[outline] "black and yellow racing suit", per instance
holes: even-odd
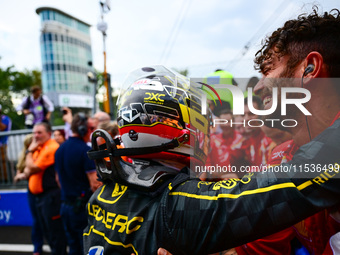
[[[282,166],[281,171],[265,171],[261,173],[248,173],[241,179],[233,179],[217,182],[207,182],[196,179],[190,179],[188,174],[184,170],[168,183],[158,195],[150,195],[117,183],[111,182],[98,189],[91,198],[87,206],[89,223],[84,232],[85,254],[132,254],[156,254],[159,247],[165,248],[174,254],[207,254],[228,249],[273,233],[288,227],[305,218],[325,208],[337,205],[340,201],[340,182],[339,178],[340,150],[340,119],[311,142],[301,147],[290,162]]]

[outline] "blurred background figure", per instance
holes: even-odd
[[[90,116],[87,120],[88,129],[92,132],[91,133],[95,130],[98,129],[98,125],[101,123],[108,124],[110,123],[110,118],[109,114],[100,111],[95,114],[91,117]],[[74,117],[71,109],[67,107],[63,107],[62,110],[63,118],[62,118],[65,123],[64,129],[65,135],[65,140],[69,139],[68,138],[73,136],[73,132],[71,126]],[[91,136],[88,136],[87,144],[91,147]],[[84,113],[79,113],[82,114]]]
[[[209,108],[211,111],[212,118],[213,120],[217,118],[217,117],[218,116],[214,115],[215,103],[213,100],[210,100],[208,99]],[[218,134],[222,132],[222,131],[219,125],[212,125],[210,126],[211,132],[211,134]]]
[[[66,141],[65,132],[66,131],[62,129],[58,129],[59,130],[55,130],[53,133],[53,137],[56,141],[57,143],[61,144]]]
[[[110,123],[111,119],[109,114],[105,112],[100,111],[96,113],[89,119],[89,121],[94,128],[97,129],[100,124],[106,124]]]
[[[36,123],[33,128],[33,139],[26,152],[26,156],[24,173],[28,179],[28,185],[29,189],[28,196],[29,203],[33,219],[33,221],[37,221],[43,231],[43,235],[47,240],[53,255],[61,255],[66,254],[66,239],[63,228],[60,213],[60,208],[61,202],[60,198],[61,194],[56,178],[55,167],[55,153],[59,147],[59,144],[53,139],[51,139],[52,131],[50,125],[47,123]],[[34,230],[32,227],[32,236]]]
[[[244,121],[244,116],[242,115],[234,115],[234,122],[235,130],[239,133],[246,139],[250,137],[250,133],[247,133],[245,128]]]
[[[269,146],[268,149],[268,157],[270,160],[272,152],[272,151],[276,146],[281,144],[287,141],[292,139],[292,135],[289,132],[281,130],[277,128],[266,127],[265,125],[261,127],[261,129],[267,137],[269,137],[272,141]]]
[[[261,117],[251,112],[248,106],[248,100],[249,99],[245,98],[244,103],[244,112],[245,130],[245,134],[247,138],[244,144],[245,157],[251,166],[255,166],[266,165],[268,158],[268,151],[271,140],[269,137],[267,137],[261,129]],[[263,106],[262,101],[259,97],[253,95],[253,107],[256,109],[261,110]]]
[[[203,78],[203,82],[213,87],[218,84],[234,85],[237,86],[237,84],[233,77],[233,75],[229,72],[225,71],[221,69],[216,69],[215,72],[208,74],[204,80]],[[219,112],[224,109],[232,109],[233,97],[231,92],[227,89],[222,88],[218,89],[215,88],[222,101],[222,106],[219,102],[218,96],[214,94],[214,98],[210,98],[210,95],[206,95],[209,100],[218,101],[213,110],[213,114],[216,116],[219,116]]]
[[[102,183],[97,180],[97,174],[94,161],[88,158],[87,153],[91,148],[86,144],[93,130],[88,122],[88,117],[83,113],[76,113],[73,117],[71,128],[73,134],[68,140],[64,142],[56,152],[55,157],[55,166],[61,188],[61,197],[62,201],[61,210],[61,215],[69,247],[69,255],[83,254],[83,244],[82,240],[83,236],[83,231],[87,224],[87,217],[85,205],[92,194]]]
[[[26,161],[26,152],[33,139],[33,134],[29,134],[25,136],[23,144],[24,145],[20,153],[18,158],[18,162],[16,166],[17,169],[16,174],[14,178],[14,181],[15,183],[21,180],[22,180],[26,179],[26,175],[23,173],[26,166],[25,159]]]
[[[102,129],[106,131],[110,134],[112,138],[115,138],[118,134],[119,136],[119,133],[118,126],[116,121],[111,121],[109,122],[103,122],[99,124],[97,128],[100,129]]]
[[[245,140],[235,129],[235,125],[231,125],[234,119],[232,111],[225,109],[220,112],[219,119],[227,122],[219,125],[222,133],[211,135],[210,140],[210,151],[206,163],[207,166],[235,166],[238,171],[241,165],[244,161],[243,144]],[[208,176],[214,181],[218,181],[223,179],[236,178],[240,177],[237,172],[218,172],[212,173]]]
[[[7,162],[7,148],[8,136],[1,136],[0,139],[0,183],[3,182],[7,182],[9,175],[6,162]],[[11,129],[12,122],[10,118],[6,115],[2,114],[2,105],[0,105],[0,132],[4,132],[12,130]]]
[[[63,117],[62,118],[65,124],[64,129],[65,133],[65,137],[66,141],[71,135],[72,137],[71,125],[73,117],[72,115],[72,111],[71,109],[67,107],[63,107],[62,110]]]
[[[54,110],[54,105],[46,95],[42,95],[42,89],[38,86],[33,86],[31,89],[31,95],[24,98],[22,102],[16,109],[18,111],[22,111],[25,115],[25,124],[26,128],[33,128],[34,124],[42,122],[49,122],[50,120],[51,114]]]
[[[36,211],[34,208],[36,207],[35,203],[35,199],[33,195],[29,192],[28,193],[28,200],[31,210],[32,215],[33,215],[32,219],[31,240],[34,248],[33,255],[38,255],[42,254],[42,249],[44,241],[43,235],[43,231],[37,216]],[[25,136],[24,141],[24,145],[22,150],[19,155],[18,162],[16,166],[17,170],[16,174],[14,178],[14,183],[19,182],[17,181],[25,180],[27,177],[25,173],[24,172],[26,165],[26,152],[32,142],[33,138],[33,134],[29,134]]]

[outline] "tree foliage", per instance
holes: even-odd
[[[10,117],[12,121],[12,130],[24,128],[24,116],[17,113],[13,104],[13,97],[14,99],[17,93],[21,96],[28,96],[30,88],[34,85],[38,85],[41,86],[41,70],[26,70],[22,72],[16,70],[14,66],[9,67],[3,68],[0,67],[0,102],[2,106],[2,112]]]
[[[189,70],[187,69],[180,69],[182,70],[175,68],[174,69],[174,70],[181,74],[185,76],[188,76],[189,74]]]

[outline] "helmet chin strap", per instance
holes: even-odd
[[[130,156],[157,153],[178,147],[189,140],[189,134],[185,133],[180,137],[174,139],[167,143],[162,144],[158,146],[154,146],[138,148],[131,148],[117,149],[117,147],[120,143],[119,139],[114,139],[104,130],[98,129],[92,133],[92,149],[87,154],[90,159],[95,160],[97,172],[103,181],[113,181],[113,180],[126,185],[131,186],[143,191],[152,191],[157,189],[162,184],[172,176],[177,174],[178,171],[169,167],[165,166],[153,161],[148,164],[133,164],[126,162],[121,159],[121,156]],[[104,139],[105,143],[101,145],[98,145],[97,140],[98,136]],[[108,157],[111,162],[107,162],[104,158]],[[107,167],[108,163],[110,164],[109,168]]]

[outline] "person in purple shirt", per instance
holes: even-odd
[[[25,115],[25,124],[26,128],[33,128],[34,124],[42,122],[49,122],[51,114],[54,110],[54,106],[50,99],[46,95],[42,95],[42,89],[38,86],[33,86],[31,89],[31,95],[24,98],[21,104],[17,107],[16,111],[22,111]]]

